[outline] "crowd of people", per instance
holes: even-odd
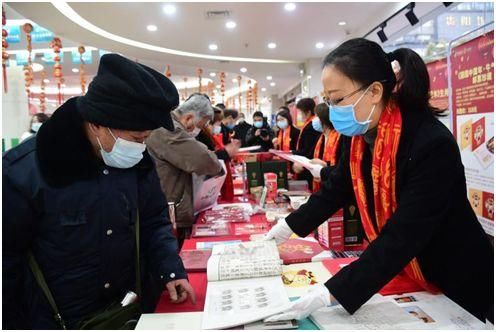
[[[429,77],[423,60],[413,50],[401,49],[386,54],[377,43],[362,39],[351,39],[325,57],[322,78],[326,102],[318,104],[311,98],[299,99],[294,107],[304,125],[297,129],[290,109],[281,105],[272,127],[262,112],[254,112],[250,121],[243,114],[222,104],[213,106],[207,94],[195,93],[179,106],[178,90],[166,76],[144,65],[115,54],[102,55],[98,70],[85,95],[69,99],[47,119],[37,117],[30,128],[35,134],[3,155],[3,329],[38,329],[79,328],[85,317],[106,308],[132,290],[137,291],[143,313],[152,311],[163,289],[167,290],[172,303],[195,300],[195,293],[188,280],[179,252],[195,221],[192,176],[213,176],[227,174],[224,186],[229,186],[230,163],[241,147],[260,146],[259,151],[277,149],[303,156],[323,167],[318,178],[298,164],[291,165],[297,179],[306,180],[314,193],[306,203],[272,228],[265,238],[281,244],[294,234],[305,237],[350,201],[356,200],[369,245],[359,259],[294,303],[290,310],[272,319],[300,319],[335,301],[352,314],[398,273],[404,273],[429,290],[440,290],[480,319],[493,319],[493,250],[467,199],[465,177],[457,144],[449,130],[436,119],[440,112],[429,104]],[[459,273],[460,262],[471,262],[472,273]],[[400,63],[401,72],[393,73],[391,61]],[[58,312],[47,298],[48,289],[53,296]],[[40,287],[39,275],[45,276],[46,287]]]

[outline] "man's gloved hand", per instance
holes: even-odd
[[[264,239],[265,240],[271,240],[275,239],[277,245],[279,245],[283,243],[289,239],[293,233],[293,232],[285,220],[286,219],[279,219],[277,224],[267,233]]]
[[[294,320],[292,319],[300,320],[308,317],[312,313],[317,310],[325,307],[331,305],[331,295],[327,288],[323,284],[319,284],[310,288],[308,292],[293,303],[290,309],[283,313],[272,316],[264,320],[264,322],[272,322],[286,320]]]

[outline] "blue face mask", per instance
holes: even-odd
[[[231,130],[234,129],[235,125],[234,123],[230,123],[226,125],[227,128]]]
[[[360,101],[368,90],[368,87],[362,95],[354,104],[350,105],[341,106],[333,105],[329,105],[329,116],[330,120],[334,127],[336,131],[346,136],[354,136],[361,135],[365,134],[368,130],[371,121],[370,119],[375,109],[376,104],[373,107],[366,121],[360,122],[356,120],[355,113],[355,107]]]
[[[277,121],[277,125],[279,128],[283,130],[287,128],[288,126],[288,122],[284,120],[280,121]]]
[[[263,121],[255,121],[254,124],[255,127],[259,129],[263,127]]]
[[[315,131],[320,132],[322,133],[323,131],[322,125],[320,119],[318,117],[314,117],[312,121],[312,126]]]

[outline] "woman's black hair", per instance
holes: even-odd
[[[293,123],[291,115],[289,109],[288,109],[285,107],[281,107],[279,108],[283,110],[280,110],[277,114],[277,116],[280,116],[286,119],[287,119],[288,123],[288,127],[294,126],[293,125]]]
[[[35,133],[32,129],[33,120],[36,118],[39,123],[43,123],[49,119],[49,117],[47,114],[43,113],[35,113],[31,118],[28,130],[32,133]]]
[[[280,105],[279,110],[284,110],[288,112],[290,112],[289,108],[286,106],[281,106]]]
[[[326,56],[323,62],[323,67],[332,65],[342,73],[365,88],[374,82],[379,82],[384,86],[383,101],[385,105],[392,99],[402,111],[417,110],[428,110],[438,115],[442,111],[430,105],[430,82],[426,65],[420,56],[412,50],[407,48],[401,48],[386,54],[378,43],[362,38],[355,38],[345,42]],[[401,68],[397,77],[393,71],[391,63],[396,60]]]
[[[320,120],[323,126],[333,129],[334,129],[329,117],[329,106],[325,103],[321,103],[315,106],[315,113],[316,115]]]
[[[295,107],[307,114],[309,113],[314,114],[315,102],[312,98],[304,98],[300,100],[299,100]]]
[[[253,113],[253,118],[257,117],[261,117],[264,118],[264,116],[262,112],[261,111],[257,111]]]

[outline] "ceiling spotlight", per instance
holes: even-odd
[[[325,45],[321,42],[319,42],[315,44],[315,47],[318,49],[322,49],[324,46]]]
[[[74,73],[78,73],[79,71],[79,69],[77,68],[72,68],[72,72]]]
[[[210,50],[214,51],[218,49],[218,48],[217,44],[210,44],[209,47]]]
[[[237,26],[236,22],[232,21],[227,21],[229,22],[226,22],[225,26],[227,26],[225,27],[229,29],[233,29]]]
[[[217,87],[215,88],[220,89],[221,87],[221,85],[219,84],[215,86]]]
[[[43,81],[44,83],[48,83],[51,81],[48,79],[44,79]]]
[[[210,74],[210,77],[215,77],[216,75],[216,73],[214,72],[210,72],[209,76]]]
[[[232,81],[233,83],[237,83],[239,81],[235,78],[233,78]]]
[[[152,32],[157,31],[157,26],[155,25],[148,25],[147,28],[147,30]]]
[[[174,5],[170,4],[167,4],[163,6],[163,12],[168,15],[172,15],[176,13],[176,7]]]
[[[271,82],[270,85],[271,86],[273,87],[277,84],[275,82]]]
[[[268,43],[267,47],[270,49],[275,49],[277,47],[276,43],[270,42],[272,43]]]
[[[418,18],[413,11],[415,4],[413,1],[409,6],[409,9],[405,15],[411,25],[413,26],[419,22],[419,20]]]
[[[312,77],[313,76],[309,75],[308,74],[307,79],[311,79]]]
[[[266,90],[266,88],[264,87],[260,89],[262,90],[260,91],[265,92]]]
[[[294,11],[296,7],[297,6],[293,3],[287,3],[284,5],[284,9],[287,11]]]
[[[266,79],[268,80],[272,80],[272,76],[267,76]]]
[[[342,26],[346,25],[346,22],[345,21],[341,21],[337,24],[340,26]]]
[[[377,34],[382,43],[386,42],[388,39],[384,31],[385,26],[386,28],[386,23],[384,23],[380,25],[381,30],[377,31]]]
[[[247,68],[243,67],[241,69],[240,67],[240,72],[244,73],[247,72]]]

